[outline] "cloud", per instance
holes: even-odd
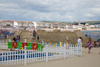
[[[80,19],[80,21],[96,20],[100,20],[99,17],[100,19],[100,0],[76,0],[78,1],[72,0],[0,0],[0,20],[7,20],[5,19],[10,20],[8,19],[15,20],[31,21],[41,21],[45,20],[50,21],[68,21],[72,22],[77,21]]]
[[[88,13],[84,15],[87,17],[93,17],[95,15],[91,14]]]
[[[100,7],[98,8],[91,8],[94,13],[100,14]]]

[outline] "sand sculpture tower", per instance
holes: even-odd
[[[79,24],[77,25],[80,25],[80,18],[79,20]]]

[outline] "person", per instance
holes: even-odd
[[[5,40],[7,37],[7,35],[5,35]]]
[[[98,39],[97,42],[97,46],[100,47],[100,39]]]
[[[14,36],[13,41],[16,42],[16,38]]]
[[[37,37],[37,40],[39,40],[39,35],[35,36]]]
[[[17,42],[19,42],[20,38],[20,36],[17,36],[16,39]]]
[[[36,37],[36,32],[37,31],[33,30],[33,37]]]
[[[94,47],[97,47],[97,44],[95,40],[94,43]]]
[[[87,36],[89,35],[85,34],[86,37],[89,37]]]
[[[89,50],[88,54],[89,52],[90,54],[90,51],[93,45],[91,37],[89,37],[87,41],[87,46]]]
[[[84,38],[80,37],[82,43],[83,40],[83,39]]]
[[[78,45],[81,45],[82,41],[80,36],[78,40],[77,39]]]

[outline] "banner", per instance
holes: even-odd
[[[17,48],[20,49],[22,48],[22,42],[18,42]]]
[[[33,47],[32,43],[28,43],[27,45],[27,49],[32,50],[32,45]]]
[[[13,42],[8,42],[8,48],[11,49],[13,48]]]
[[[13,48],[17,48],[17,42],[13,42]]]
[[[26,42],[22,44],[24,45],[22,46],[24,50],[25,46],[27,46],[27,43]]]
[[[38,49],[38,44],[34,43],[33,44],[33,48],[31,49],[36,50]]]
[[[43,50],[43,45],[42,44],[38,44],[38,49],[36,50],[41,51]]]

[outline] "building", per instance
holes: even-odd
[[[28,27],[35,28],[34,23],[32,22],[25,22],[28,23]]]
[[[0,21],[0,28],[1,26],[1,22],[3,21]]]
[[[59,27],[65,29],[66,28],[66,24],[64,23],[59,23]]]
[[[17,26],[21,28],[25,26],[22,25],[24,25],[24,21],[14,21],[19,25]]]
[[[79,20],[79,24],[77,25],[81,25],[80,22],[80,18]]]
[[[5,20],[1,21],[1,26],[4,27],[13,27],[14,25],[14,21],[12,20]]]
[[[53,22],[52,24],[52,28],[60,28],[60,22]]]
[[[10,20],[4,20],[0,22],[0,25],[4,27],[16,27],[23,28],[27,27],[30,28],[28,27],[35,28],[60,28],[58,29],[63,28],[63,29],[66,28],[66,24],[65,23],[57,22],[42,22],[36,21],[38,22],[34,22],[28,21],[30,22],[24,21],[18,21],[14,20],[16,21]]]
[[[15,20],[14,23],[14,27],[18,27],[18,24]]]
[[[40,28],[40,22],[33,22],[35,28]]]

